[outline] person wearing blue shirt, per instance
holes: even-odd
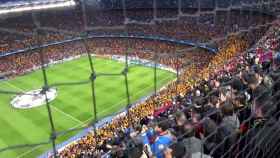
[[[168,133],[169,124],[168,119],[162,119],[158,120],[158,123],[155,128],[155,131],[157,135],[153,143],[150,144],[151,148],[151,150],[154,156],[156,156],[156,158],[164,158],[164,150],[166,149],[172,144],[173,140],[172,135]]]
[[[164,158],[164,150],[169,147],[172,143],[173,142],[171,136],[167,135],[162,135],[164,136],[158,136],[153,144],[151,144],[151,149],[153,153],[156,157],[157,158]]]

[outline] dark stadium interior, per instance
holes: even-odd
[[[41,142],[30,144],[23,142],[6,147],[0,145],[0,158],[2,153],[19,149],[27,152],[17,157],[64,158],[195,158],[278,158],[280,154],[280,106],[279,102],[280,52],[280,0],[74,0],[77,4],[71,7],[28,11],[0,16],[0,83],[11,80],[29,73],[39,67],[42,71],[42,92],[46,97],[46,105],[50,123],[48,148],[33,154]],[[92,93],[93,119],[83,127],[57,131],[53,123],[52,111],[47,98],[46,91],[53,86],[48,83],[47,70],[48,64],[77,56],[84,56],[88,58],[91,72],[88,79]],[[124,76],[125,82],[127,104],[124,111],[113,116],[111,120],[98,127],[96,125],[104,119],[97,117],[94,83],[99,74],[95,70],[92,63],[95,56],[111,59],[114,55],[124,57],[124,69],[119,75]],[[153,94],[138,104],[131,103],[127,79],[131,65],[128,64],[129,58],[140,60],[151,61],[154,74],[153,87]],[[166,66],[175,71],[176,80],[170,82],[165,88],[157,87],[157,64]],[[74,131],[88,131],[82,137],[62,145],[56,139],[61,136]],[[10,4],[20,2],[25,5],[34,5],[35,1],[25,0],[2,0],[0,4],[0,12],[3,4]],[[0,96],[10,94],[19,95],[22,93],[4,89],[0,87]],[[70,86],[77,83],[71,82],[63,86]],[[0,133],[0,139],[7,136]],[[0,119],[2,114],[0,109]]]

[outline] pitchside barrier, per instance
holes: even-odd
[[[128,64],[135,65],[142,65],[142,66],[154,68],[155,66],[155,64],[157,68],[168,71],[174,73],[178,73],[174,69],[166,65],[157,63],[156,65],[155,62],[154,62],[150,60],[137,58],[133,57],[128,57]],[[56,61],[50,60],[48,64],[44,64],[44,66],[48,66],[49,67],[54,65],[63,63],[69,61],[77,59],[81,57],[86,56],[86,54],[80,54],[82,55],[78,55],[69,57],[59,60]],[[106,55],[92,54],[90,55],[102,58],[105,58],[117,61],[122,62],[124,63],[126,59],[125,60],[125,56],[117,55]],[[27,68],[23,74],[27,74],[33,72],[33,71],[41,69],[42,66],[35,66],[32,68],[28,69]],[[2,78],[0,73],[0,80],[3,79],[6,79],[6,77],[11,75],[13,73],[7,73],[3,74]],[[18,74],[19,77],[21,74]],[[178,72],[179,74],[181,73],[179,72]]]

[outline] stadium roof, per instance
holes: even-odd
[[[34,10],[38,10],[52,8],[64,7],[73,6],[76,4],[74,0],[1,0],[0,3],[0,14],[5,14],[19,12]]]
[[[153,7],[160,8],[170,8],[172,9],[181,7],[182,8],[199,8],[197,7],[211,9],[233,8],[237,7],[238,8],[258,10],[272,14],[279,15],[280,11],[280,1],[264,2],[260,4],[258,3],[250,3],[246,0],[238,0],[231,2],[227,0],[219,0],[219,2],[216,0],[200,0],[199,5],[197,0],[125,0],[125,7],[128,9],[138,9],[155,8]],[[0,14],[21,11],[19,8],[25,7],[23,11],[27,11],[29,10],[53,8],[61,7],[72,6],[76,5],[80,0],[0,0]],[[82,0],[88,5],[90,5],[98,9],[108,10],[109,9],[123,9],[122,0]],[[42,6],[42,8],[39,8],[38,6]],[[36,8],[33,7],[36,6]]]

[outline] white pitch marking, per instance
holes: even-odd
[[[34,147],[27,151],[16,157],[17,158],[21,158],[28,154],[32,152],[38,148],[42,146],[40,145],[35,147]]]
[[[16,157],[17,158],[21,158],[26,155],[32,152],[41,146],[36,146],[38,147],[35,147],[31,149]],[[104,109],[104,110],[99,113],[102,114],[108,111],[108,110],[113,108],[117,106],[121,103],[125,101],[126,99],[127,98],[123,99],[119,102],[116,104],[115,104],[108,109]],[[75,128],[81,125],[85,125],[86,123],[87,122],[93,118],[94,117],[90,117],[90,118],[84,121],[79,120],[79,124],[76,124],[78,125],[71,127],[74,128]],[[8,82],[5,82],[6,84],[19,90],[23,92],[25,91],[19,87],[16,86]],[[144,91],[144,89],[141,90],[136,92],[135,94],[139,94],[139,93]],[[167,77],[163,80],[160,81],[165,81],[170,78],[168,77]],[[145,90],[147,88],[153,87],[151,85],[146,87],[145,86]]]
[[[67,113],[66,113],[58,108],[54,106],[50,105],[53,109],[61,113],[70,118],[76,122],[82,123],[82,121]],[[4,84],[6,84],[19,90],[22,92],[24,92],[24,90],[23,89],[12,84],[8,82],[4,82]]]

